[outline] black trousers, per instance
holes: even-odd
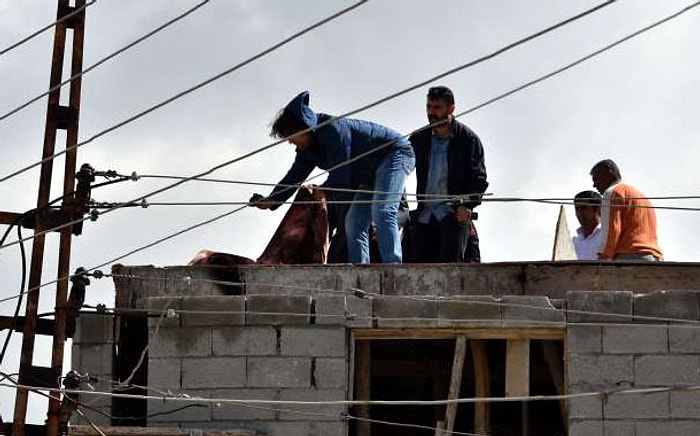
[[[412,222],[411,261],[417,263],[433,263],[480,262],[480,254],[478,234],[472,220],[463,225],[458,224],[453,215],[449,215],[440,222],[433,216],[428,224],[421,223],[416,220]]]

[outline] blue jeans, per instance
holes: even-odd
[[[407,177],[413,170],[415,166],[415,157],[412,149],[408,148],[389,151],[375,171],[374,193],[357,193],[354,197],[353,202],[346,216],[345,222],[348,250],[348,260],[352,263],[370,263],[369,242],[369,228],[373,221],[375,226],[382,263],[402,263],[402,250],[397,217],[397,213]]]

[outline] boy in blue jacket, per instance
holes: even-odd
[[[407,177],[415,168],[415,157],[410,142],[399,133],[383,126],[367,121],[343,118],[330,121],[334,117],[321,113],[315,113],[309,106],[309,92],[305,91],[296,96],[280,113],[273,123],[271,133],[272,137],[287,138],[296,148],[296,157],[290,169],[268,197],[264,198],[256,194],[251,199],[251,205],[263,209],[276,209],[296,191],[288,186],[301,184],[316,167],[330,172],[323,187],[359,190],[355,194],[327,190],[328,198],[333,201],[352,200],[345,218],[348,260],[353,263],[369,263],[369,227],[373,221],[376,229],[381,260],[385,263],[401,263],[402,255],[397,216],[398,207]]]

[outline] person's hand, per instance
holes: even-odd
[[[278,205],[278,202],[272,200],[266,199],[268,198],[258,193],[254,193],[249,200],[248,205],[254,207],[261,209],[269,209]]]
[[[457,207],[455,213],[455,218],[458,224],[463,224],[470,220],[472,215],[472,211],[465,206],[461,205]]]

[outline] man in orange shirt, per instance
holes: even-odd
[[[593,186],[603,195],[602,206],[602,229],[601,246],[598,252],[598,258],[604,260],[634,260],[653,261],[660,260],[664,257],[657,242],[656,219],[653,207],[648,199],[637,189],[627,184],[622,182],[619,168],[613,160],[605,159],[594,165],[590,172],[593,182]]]

